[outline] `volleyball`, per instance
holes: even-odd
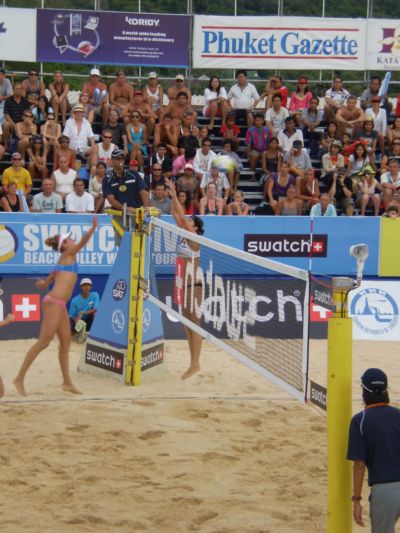
[[[235,162],[230,156],[226,155],[218,155],[214,161],[213,160],[212,166],[218,168],[219,171],[227,173],[235,170],[236,166]]]
[[[5,262],[12,258],[15,254],[16,248],[16,240],[12,232],[3,225],[0,224],[0,263]]]

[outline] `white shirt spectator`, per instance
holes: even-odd
[[[217,155],[213,150],[209,150],[208,154],[204,154],[200,148],[199,148],[194,159],[193,164],[194,172],[203,176],[205,172],[209,172],[213,161],[216,159]]]
[[[379,133],[380,133],[385,136],[386,135],[387,127],[387,114],[385,109],[381,108],[379,110],[378,114],[375,114],[372,109],[373,108],[367,108],[365,111],[365,117],[372,117],[374,121],[374,127],[373,129]]]
[[[73,169],[69,169],[67,173],[65,174],[59,169],[54,172],[54,176],[56,184],[55,187],[56,192],[60,194],[70,194],[73,190],[73,182],[77,176],[77,172]]]
[[[278,136],[279,146],[282,148],[285,153],[290,152],[291,147],[292,149],[293,142],[297,140],[301,141],[304,146],[303,134],[301,130],[296,128],[292,135],[288,136],[285,129],[284,129],[279,132]]]
[[[248,110],[252,108],[254,101],[259,99],[259,95],[254,85],[250,83],[246,83],[246,85],[242,88],[237,84],[233,85],[229,92],[227,96],[228,100],[233,100],[232,105],[233,109],[243,109]]]
[[[207,185],[212,181],[216,184],[217,192],[217,196],[224,199],[224,192],[230,188],[230,184],[224,172],[218,172],[218,177],[216,181],[212,179],[210,173],[206,173],[204,174],[200,184],[200,189],[206,189]]]
[[[341,105],[345,104],[345,103],[347,99],[350,95],[349,91],[343,88],[337,91],[332,88],[331,88],[326,91],[325,96],[326,97],[330,98],[336,102],[337,104]]]
[[[392,177],[390,172],[388,171],[381,175],[381,176],[380,180],[381,184],[386,183],[392,184],[396,184],[397,187],[400,187],[400,171],[398,172],[397,179]]]
[[[53,212],[54,214],[58,210],[62,210],[63,204],[61,196],[57,193],[53,193],[48,196],[45,196],[42,191],[41,193],[36,194],[33,198],[32,208],[34,212],[41,212],[48,213]]]
[[[73,191],[67,195],[65,202],[65,208],[66,212],[74,212],[79,213],[90,212],[94,212],[94,199],[92,195],[88,192],[84,191],[83,195],[79,196]]]
[[[227,99],[228,97],[225,88],[221,87],[218,95],[216,91],[212,91],[208,88],[205,89],[204,94],[204,100],[205,104],[203,108],[203,113],[204,115],[210,103],[210,101],[215,100],[218,98],[222,98]]]
[[[69,137],[70,141],[70,148],[74,150],[79,152],[84,153],[88,150],[88,143],[89,139],[94,137],[93,131],[90,124],[88,120],[84,118],[79,133],[78,132],[77,125],[75,119],[71,116],[66,122],[63,134]]]
[[[273,136],[277,136],[279,132],[284,129],[285,123],[285,119],[289,116],[289,112],[285,107],[281,107],[280,111],[276,112],[273,108],[268,109],[265,116],[265,120],[271,123],[271,127]]]

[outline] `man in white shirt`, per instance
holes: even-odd
[[[211,182],[215,183],[217,190],[217,196],[224,199],[225,204],[230,194],[230,185],[227,177],[225,173],[219,171],[217,167],[211,167],[210,172],[204,174],[203,178],[200,184],[200,192],[202,197],[206,196],[206,189],[209,183]]]
[[[94,200],[93,196],[84,189],[85,185],[83,180],[79,177],[74,180],[73,186],[75,190],[68,194],[65,201],[65,208],[66,212],[71,213],[94,213]]]
[[[279,146],[285,154],[290,153],[290,151],[293,146],[294,141],[301,141],[302,145],[304,144],[303,135],[302,130],[295,128],[295,121],[293,117],[290,116],[285,119],[285,128],[279,132],[278,136]]]
[[[247,82],[247,72],[244,70],[238,70],[236,75],[237,83],[230,89],[227,97],[228,99],[228,105],[231,110],[235,110],[237,119],[246,118],[248,127],[253,126],[254,120],[252,111],[256,101],[259,101],[259,95],[257,90],[253,84]]]
[[[335,76],[332,87],[326,91],[325,96],[325,105],[324,109],[327,121],[328,122],[334,120],[336,111],[346,104],[347,99],[350,95],[349,91],[343,88],[343,80],[341,76]]]
[[[42,181],[42,187],[41,185],[42,193],[36,194],[33,198],[32,209],[33,212],[54,213],[60,213],[63,207],[63,203],[62,199],[60,195],[54,192],[54,181],[50,178],[44,178]]]
[[[89,121],[83,116],[84,112],[83,106],[80,104],[76,104],[72,110],[72,115],[66,122],[63,134],[69,137],[70,141],[70,148],[74,150],[78,156],[84,159],[88,158],[92,148],[94,147],[95,141],[94,135]]]
[[[394,204],[400,206],[400,180],[399,163],[397,159],[390,159],[388,165],[388,171],[381,175],[380,181],[382,186],[383,200],[385,212],[390,204]]]
[[[205,173],[209,172],[211,168],[212,163],[218,155],[211,149],[212,143],[210,138],[206,137],[203,140],[201,144],[201,148],[197,149],[197,152],[193,162],[193,166],[196,177],[201,181]]]
[[[289,112],[286,108],[282,106],[282,97],[279,95],[274,95],[272,98],[272,107],[267,110],[265,117],[266,125],[272,132],[273,136],[277,136],[279,132],[284,129],[285,125],[285,119],[289,116]]]

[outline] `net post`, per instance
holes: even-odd
[[[351,464],[346,459],[348,431],[352,413],[352,319],[348,317],[347,302],[348,292],[355,287],[351,278],[333,278],[333,315],[328,321],[328,345],[327,420],[328,460],[328,496],[327,533],[352,533],[352,516],[351,493],[352,488],[351,473]]]

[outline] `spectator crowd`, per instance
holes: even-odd
[[[318,216],[349,216],[370,214],[398,217],[400,206],[400,103],[393,110],[387,94],[381,94],[381,78],[372,77],[368,86],[358,98],[346,89],[340,76],[335,77],[323,100],[315,95],[305,76],[300,77],[291,95],[280,76],[271,76],[261,93],[248,81],[246,71],[238,69],[233,87],[225,89],[217,76],[212,76],[204,93],[204,108],[196,109],[183,75],[177,74],[174,83],[168,88],[162,86],[155,72],[150,72],[146,85],[140,89],[128,80],[123,70],[117,72],[113,83],[105,84],[97,68],[91,69],[89,77],[82,85],[78,102],[71,105],[69,99],[70,88],[61,71],[56,71],[48,87],[41,81],[38,70],[31,68],[25,80],[11,84],[4,69],[0,69],[0,159],[10,157],[10,164],[2,173],[0,211],[18,212],[28,208],[33,212],[101,213],[109,206],[120,209],[124,203],[129,209],[152,205],[169,215],[171,206],[166,178],[172,178],[176,184],[179,199],[187,214],[244,216],[252,212],[241,187],[246,177],[262,194],[263,200],[254,213],[281,216],[311,214]]]

